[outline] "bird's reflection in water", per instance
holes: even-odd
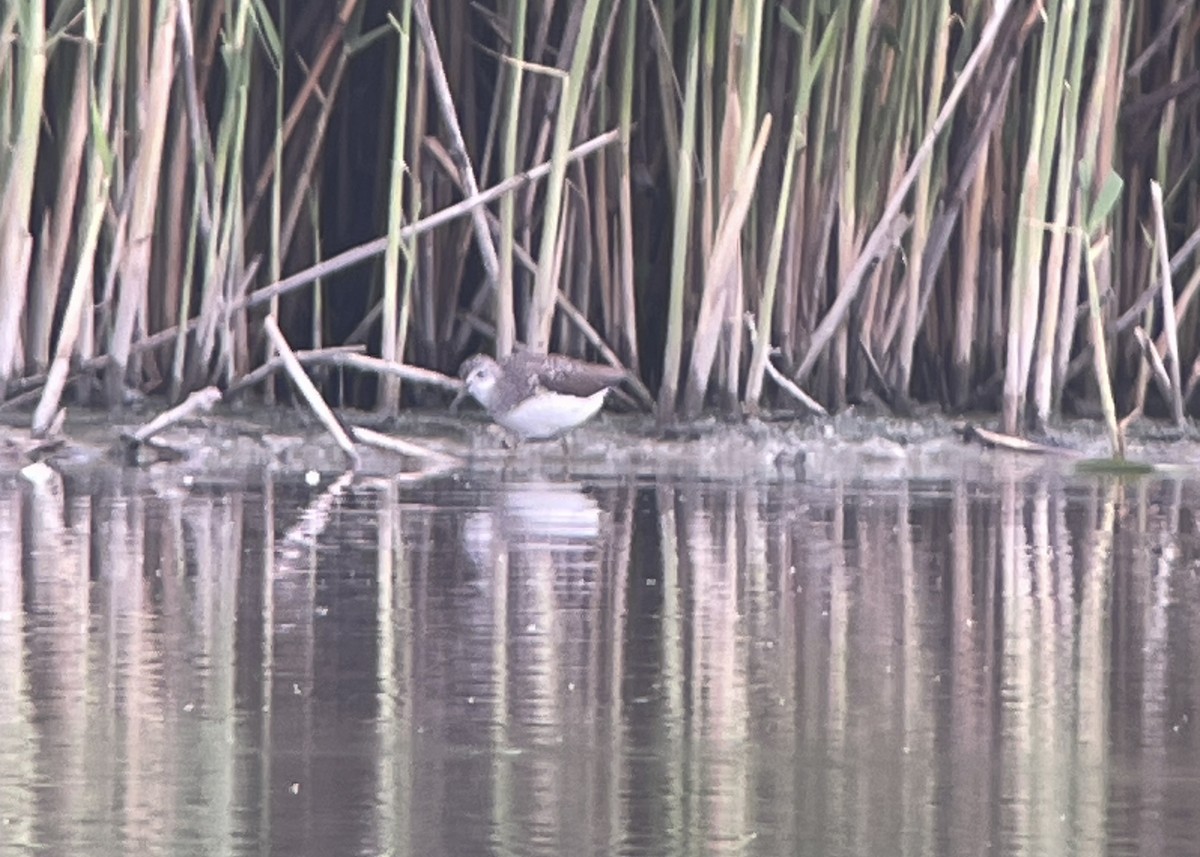
[[[477,566],[487,569],[493,565],[500,552],[515,550],[531,553],[545,551],[583,551],[597,547],[602,531],[602,513],[596,500],[584,493],[579,486],[568,483],[529,482],[508,484],[496,492],[491,507],[471,514],[464,520],[462,536],[465,549]]]

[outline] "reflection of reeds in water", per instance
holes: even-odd
[[[0,572],[0,806],[7,835],[51,849],[121,842],[166,852],[199,838],[210,852],[255,842],[307,853],[351,840],[387,853],[461,853],[487,845],[520,854],[561,853],[591,842],[598,850],[794,853],[803,842],[826,853],[978,854],[984,842],[1032,853],[1100,852],[1117,829],[1169,853],[1195,831],[1185,766],[1198,752],[1180,717],[1199,691],[1191,670],[1200,644],[1194,538],[1185,525],[1200,497],[1190,483],[1015,481],[995,485],[893,482],[884,485],[674,484],[524,488],[455,497],[397,485],[345,492],[323,510],[305,551],[276,551],[273,529],[299,517],[276,489],[150,496],[103,484],[94,494],[26,488],[0,493],[0,550],[23,561]],[[598,526],[538,534],[535,493],[554,509],[549,521],[588,510]],[[479,499],[493,519],[487,553],[468,543],[467,508],[479,514]]]

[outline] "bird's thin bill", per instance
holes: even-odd
[[[467,386],[463,385],[458,392],[448,407],[451,413],[456,413],[463,400],[467,397],[468,393]]]

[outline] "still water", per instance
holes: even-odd
[[[983,482],[862,479],[739,483],[659,478],[454,476],[419,485],[262,477],[249,483],[156,485],[119,471],[42,487],[0,482],[0,854],[6,855],[829,855],[1197,855],[1200,847],[1200,480],[1160,477],[1128,482],[1052,473]]]

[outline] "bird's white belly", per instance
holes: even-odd
[[[576,427],[591,418],[602,408],[607,392],[607,388],[585,398],[548,392],[541,392],[505,412],[494,415],[495,421],[508,430],[526,439],[545,439],[552,438]]]

